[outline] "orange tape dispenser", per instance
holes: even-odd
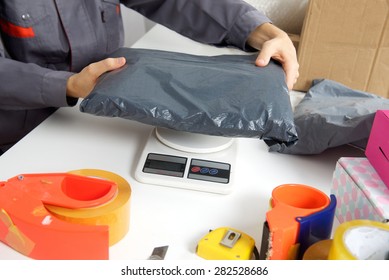
[[[128,231],[129,225],[129,201],[131,193],[130,185],[122,177],[107,171],[92,169],[84,169],[63,173],[31,174],[20,175],[0,183],[0,240],[17,251],[33,259],[109,259],[109,247],[123,238]]]
[[[298,184],[285,184],[277,187],[273,190],[270,202],[270,209],[266,214],[266,221],[264,225],[260,255],[260,259],[278,260],[297,259],[299,254],[298,249],[298,243],[300,231],[300,221],[302,217],[306,217],[315,213],[325,210],[326,208],[331,208],[330,215],[335,208],[332,202],[330,207],[330,199],[326,194],[315,188],[306,185]]]

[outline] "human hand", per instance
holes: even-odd
[[[125,65],[126,61],[124,57],[118,58],[108,58],[95,63],[90,64],[84,68],[80,72],[69,77],[67,84],[67,96],[71,97],[80,98],[85,98],[92,91],[96,84],[99,77],[106,72],[114,70],[119,68]]]
[[[260,50],[260,52],[255,62],[257,66],[263,67],[267,65],[271,58],[281,63],[286,75],[286,83],[290,91],[291,90],[299,77],[299,65],[297,59],[296,50],[289,36],[283,31],[270,23],[266,23],[257,27],[249,36],[247,42],[250,46]]]

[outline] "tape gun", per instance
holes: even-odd
[[[254,239],[248,235],[242,232],[232,228],[225,227],[221,227],[211,231],[199,241],[196,250],[197,255],[205,259],[212,260],[247,260],[258,257]]]
[[[259,259],[278,260],[297,259],[301,259],[306,249],[317,241],[330,238],[335,213],[336,199],[332,194],[330,198],[325,194],[319,190],[310,186],[299,184],[285,184],[277,187],[273,190],[270,202],[270,209],[266,214],[266,221],[263,227],[261,247]]]
[[[83,169],[64,173],[26,174],[22,174],[0,183],[0,241],[27,256],[36,259],[109,259],[109,247],[123,238],[129,229],[129,201],[131,193],[130,185],[121,177],[108,171],[92,169]]]

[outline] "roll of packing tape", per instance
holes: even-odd
[[[334,236],[332,245],[329,251],[328,259],[333,260],[385,260],[389,259],[389,225],[380,222],[367,220],[356,220],[343,223],[336,229]]]
[[[111,201],[96,207],[73,209],[58,207],[59,206],[46,205],[46,208],[55,216],[60,219],[71,223],[87,225],[109,225],[109,244],[110,246],[118,242],[125,236],[128,231],[129,227],[130,200],[131,190],[129,183],[122,177],[114,173],[103,170],[93,169],[83,169],[71,171],[68,173],[79,175],[106,179],[117,183],[118,187],[118,191]]]
[[[21,174],[0,183],[0,241],[23,254],[34,259],[109,259],[109,246],[114,244],[124,237],[129,227],[129,206],[131,190],[130,186],[122,177],[107,171],[92,169],[75,170],[70,173],[51,173]]]

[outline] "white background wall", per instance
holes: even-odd
[[[134,11],[129,9],[122,5],[121,8],[124,26],[125,34],[125,47],[129,47],[139,39],[152,27],[154,23],[146,19],[138,13]]]
[[[244,0],[258,9],[262,10],[272,21],[274,24],[288,33],[295,34],[300,34],[302,27],[308,2],[308,0]]]

